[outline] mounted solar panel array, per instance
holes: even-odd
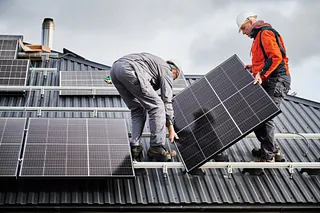
[[[88,90],[64,90],[60,91],[60,95],[66,95],[70,96],[73,95],[93,95],[92,87],[107,87],[113,89],[107,90],[101,90],[97,89],[94,94],[97,95],[119,95],[119,94],[115,87],[111,84],[107,84],[104,80],[105,76],[110,76],[110,71],[60,71],[60,86],[69,86],[84,87],[88,87]],[[173,82],[173,88],[179,88],[184,89],[187,85],[185,78],[182,72],[181,72],[178,79]]]
[[[4,40],[0,39],[0,59],[15,59],[17,54],[18,46],[18,40]]]
[[[25,86],[27,82],[27,79],[29,67],[29,60],[19,59],[3,59],[5,60],[0,60],[0,85],[3,86]]]
[[[173,100],[173,106],[175,113],[175,128],[180,138],[180,140],[175,143],[179,153],[188,172],[200,166],[211,159],[214,155],[223,151],[251,132],[260,124],[280,113],[280,109],[273,102],[263,88],[259,85],[254,85],[252,75],[245,69],[243,64],[238,57],[234,55],[208,73],[196,82],[175,96]]]
[[[0,118],[0,176],[4,177],[15,177],[17,174],[18,166],[20,155],[20,151],[23,143],[24,131],[26,123],[26,118]]]
[[[22,41],[23,37],[24,36],[14,35],[0,35],[0,59],[16,59],[17,55],[18,47],[18,40],[21,39]]]
[[[0,40],[19,40],[19,39],[23,40],[23,36],[21,35],[0,35]]]
[[[107,84],[105,83],[104,78],[111,72],[107,71],[60,71],[60,86],[71,86],[84,87],[88,87],[88,90],[66,90],[60,91],[60,95],[93,95],[91,87],[107,87],[114,88],[114,91],[101,90],[97,90],[95,91],[95,95],[111,95],[118,94],[113,85]]]
[[[134,177],[134,173],[128,138],[128,133],[124,119],[111,119],[61,118],[30,118],[23,155],[23,159],[20,174],[21,177]]]

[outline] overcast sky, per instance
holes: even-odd
[[[245,64],[250,64],[250,51],[252,40],[238,33],[236,22],[237,15],[243,11],[252,11],[258,13],[258,18],[270,23],[282,36],[285,42],[289,59],[289,64],[292,75],[292,91],[297,92],[297,96],[320,102],[320,1],[316,0],[287,1],[265,0],[245,1],[217,0],[84,0],[0,0],[0,34],[16,34],[23,35],[26,42],[37,44],[41,43],[41,28],[43,19],[47,17],[54,19],[55,25],[53,50],[60,51],[66,48],[90,60],[111,66],[114,60],[126,54],[134,52],[149,52],[157,55],[165,59],[174,58],[180,61],[185,74],[204,74],[234,54],[238,55]]]

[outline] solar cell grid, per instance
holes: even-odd
[[[6,40],[0,39],[0,59],[15,59],[18,47],[18,41],[16,40]]]
[[[190,171],[200,166],[209,160],[216,154],[224,150],[245,136],[261,123],[277,115],[280,111],[260,85],[253,85],[253,76],[246,70],[238,57],[234,55],[208,73],[196,82],[176,95],[173,100],[173,106],[175,113],[175,128],[180,138],[175,144],[187,170]]]
[[[12,176],[12,177],[16,176],[20,155],[21,148],[23,139],[25,126],[26,122],[26,118],[0,118],[0,176],[5,177]]]
[[[105,77],[110,75],[110,71],[108,70],[106,71],[60,71],[60,86],[75,86],[88,87],[88,90],[70,90],[60,91],[60,95],[92,95],[92,91],[89,87],[103,87],[114,88],[114,91],[100,90],[96,90],[95,95],[118,95],[118,92],[112,84],[107,84],[104,80]],[[178,78],[173,83],[173,88],[185,88],[187,85],[185,78],[182,72],[181,72]],[[160,94],[160,91],[157,92]]]
[[[25,86],[28,72],[29,64],[29,60],[19,59],[10,59],[6,60],[2,59],[0,61],[0,85],[3,86]]]
[[[3,40],[19,40],[19,39],[23,40],[23,36],[21,35],[0,35],[0,39]]]
[[[88,87],[88,90],[72,90],[60,91],[60,95],[92,95],[92,90],[89,88],[94,87],[114,87],[113,85],[107,84],[105,83],[104,79],[108,74],[109,76],[109,71],[60,71],[60,86],[73,86]],[[98,95],[111,95],[115,92],[111,92],[104,90],[97,90],[95,94]]]
[[[67,119],[51,118],[30,118],[25,147],[24,154],[20,176],[27,177],[100,177],[134,177],[134,172],[132,163],[127,131],[124,119],[101,119],[71,118]]]

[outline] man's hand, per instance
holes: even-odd
[[[254,84],[258,84],[257,83],[261,84],[262,83],[262,79],[260,73],[261,72],[258,72],[255,77]]]
[[[252,72],[252,65],[245,65],[244,68],[250,70],[248,71]]]
[[[169,137],[170,142],[173,143],[175,139],[179,139],[179,138],[174,129],[173,125],[169,125],[168,127]]]

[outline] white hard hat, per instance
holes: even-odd
[[[250,18],[257,18],[257,14],[256,14],[252,12],[243,12],[238,15],[236,20],[238,28],[239,28],[239,33],[241,30],[241,28],[243,24],[248,23],[246,22],[250,20]]]
[[[180,68],[182,68],[180,63],[175,59],[169,59],[171,60],[167,60],[166,63],[171,64],[173,64],[178,70],[179,68],[179,73],[183,70]]]

